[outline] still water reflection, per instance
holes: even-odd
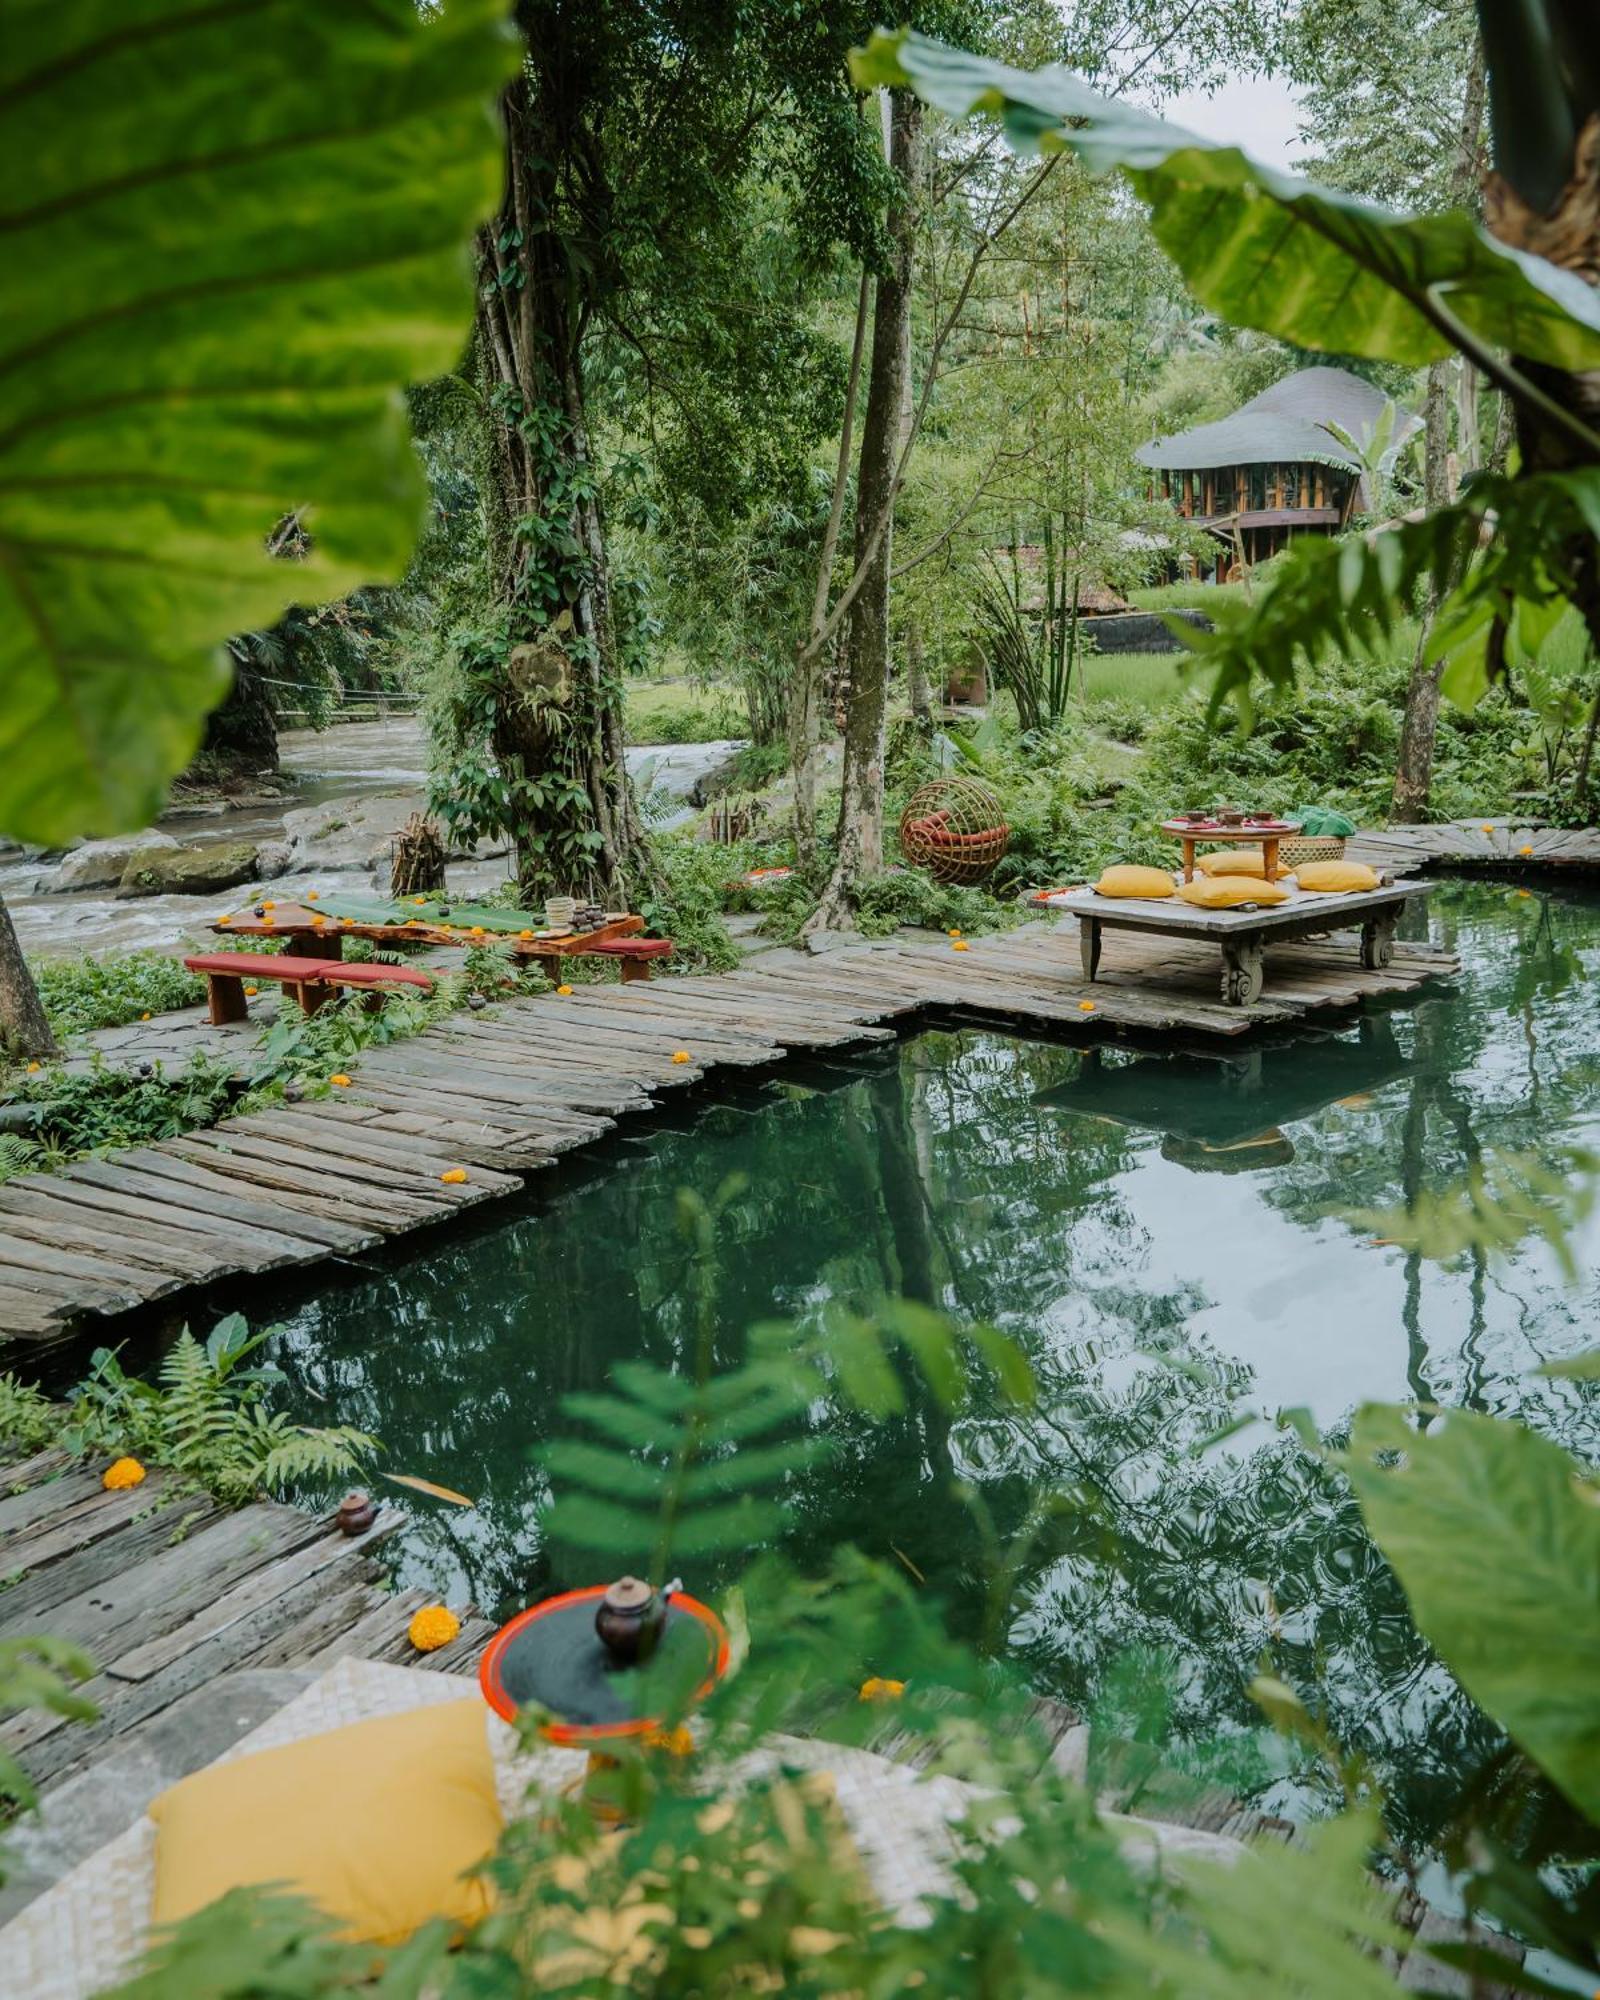
[[[1240,1691],[1265,1658],[1326,1705],[1338,1734],[1378,1756],[1418,1825],[1484,1750],[1480,1724],[1414,1638],[1399,1593],[1334,1485],[1264,1421],[1208,1445],[1230,1416],[1304,1405],[1327,1431],[1363,1399],[1420,1396],[1523,1417],[1579,1451],[1596,1452],[1594,1385],[1543,1381],[1529,1371],[1595,1340],[1597,1226],[1579,1231],[1575,1285],[1541,1244],[1497,1262],[1427,1266],[1348,1218],[1447,1183],[1491,1148],[1547,1155],[1564,1143],[1600,1144],[1599,898],[1453,884],[1437,896],[1431,923],[1463,953],[1462,980],[1417,1005],[1237,1056],[1078,1051],[974,1033],[932,1033],[851,1062],[813,1063],[621,1148],[587,1178],[565,1173],[548,1196],[302,1308],[275,1345],[305,1414],[361,1424],[386,1440],[388,1465],[476,1495],[474,1512],[419,1504],[401,1550],[404,1578],[502,1612],[565,1581],[539,1543],[542,1481],[527,1448],[560,1428],[563,1394],[600,1387],[617,1359],[642,1355],[670,1366],[690,1342],[686,1250],[675,1225],[675,1193],[745,1176],[718,1248],[727,1356],[748,1323],[901,1294],[1012,1329],[1028,1346],[1044,1393],[1026,1419],[981,1407],[949,1423],[924,1404],[887,1428],[820,1411],[843,1450],[796,1498],[794,1551],[804,1561],[848,1541],[907,1566],[972,1630],[979,1596],[977,1539],[953,1482],[978,1481],[1001,1525],[1017,1521],[1040,1485],[1086,1496],[1024,1573],[1008,1634],[1042,1689],[1082,1702],[1130,1645],[1161,1651],[1184,1725],[1199,1730],[1248,1713]]]

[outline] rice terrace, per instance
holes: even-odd
[[[1600,60],[1580,0],[986,0],[909,16],[761,0],[372,0],[363,8],[11,3],[0,53],[7,254],[0,374],[0,2000],[520,2000],[531,1994],[1269,2000],[1593,1994],[1600,1974]]]

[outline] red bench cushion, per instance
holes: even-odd
[[[228,953],[184,958],[186,968],[196,973],[257,979],[265,978],[292,983],[321,983],[366,987],[394,984],[413,985],[431,993],[434,982],[430,976],[413,968],[373,963],[346,963],[342,960],[318,959],[286,955]]]
[[[632,958],[652,958],[670,955],[674,948],[672,939],[619,939],[599,942],[583,948],[587,953]]]
[[[274,979],[291,982],[304,982],[318,979],[328,971],[339,972],[342,968],[340,961],[283,955],[240,953],[218,953],[184,958],[184,965],[189,971],[205,974]]]
[[[367,962],[347,963],[341,961],[327,964],[321,976],[330,984],[370,987],[389,984],[412,985],[431,992],[435,981],[430,975],[410,967]]]

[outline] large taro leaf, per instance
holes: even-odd
[[[991,112],[1021,147],[1070,148],[1096,173],[1120,172],[1150,206],[1153,230],[1203,305],[1234,323],[1259,329],[1303,347],[1419,366],[1456,351],[1447,323],[1450,316],[1479,341],[1570,371],[1600,367],[1600,295],[1570,273],[1498,242],[1464,213],[1406,217],[1271,168],[1128,105],[1105,98],[1059,66],[1030,73],[952,49],[909,31],[879,32],[852,63],[858,86],[907,86],[953,118]]]
[[[401,0],[12,0],[0,40],[0,241],[6,304],[0,324],[0,831],[48,843],[145,824],[227,686],[223,639],[403,568],[422,515],[400,388],[456,364],[471,320],[470,230],[495,202],[500,155],[492,103],[515,58],[501,0],[448,0],[441,10]],[[301,562],[269,556],[265,541],[284,516],[298,511],[311,543]]]
[[[1394,1406],[1369,1405],[1357,1417],[1346,1465],[1370,1531],[1399,1576],[1419,1628],[1468,1691],[1590,1818],[1600,1823],[1600,1491],[1581,1479],[1578,1465],[1559,1447],[1519,1424],[1455,1410],[1424,1435]]]

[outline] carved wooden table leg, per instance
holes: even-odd
[[[1091,983],[1095,980],[1101,955],[1102,939],[1100,923],[1092,917],[1080,916],[1079,923],[1080,958],[1084,978]]]
[[[1225,1004],[1233,1006],[1250,1005],[1260,998],[1264,981],[1264,950],[1261,936],[1257,935],[1222,941],[1223,967],[1221,983],[1221,995]]]
[[[1375,914],[1363,924],[1360,945],[1360,962],[1365,969],[1380,970],[1391,964],[1394,951],[1394,939],[1399,913],[1398,909],[1392,908]]]

